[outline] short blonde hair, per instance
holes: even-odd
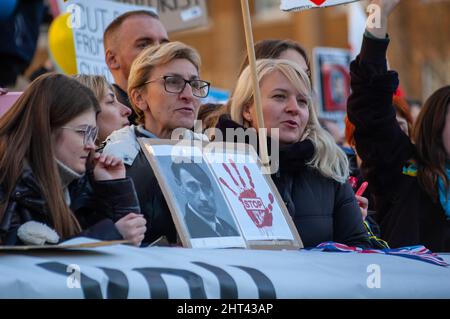
[[[114,92],[114,90],[112,86],[107,80],[104,76],[96,75],[77,74],[73,76],[74,79],[85,86],[92,90],[95,96],[99,103],[100,103],[102,99],[106,96],[106,90],[108,89]]]
[[[132,106],[137,116],[137,123],[143,124],[144,120],[144,113],[135,104],[132,98],[132,91],[141,88],[150,77],[154,68],[158,66],[164,65],[176,59],[185,59],[191,62],[196,68],[198,72],[201,65],[201,58],[197,51],[193,48],[181,42],[170,42],[148,47],[141,52],[132,63],[128,80],[128,94]]]
[[[341,183],[345,183],[349,174],[348,158],[335,142],[331,135],[322,128],[319,122],[316,109],[313,103],[312,91],[309,78],[305,71],[300,68],[297,64],[287,60],[279,59],[262,59],[256,61],[256,67],[258,83],[260,83],[265,76],[275,71],[281,72],[297,90],[307,97],[309,114],[309,118],[305,130],[301,139],[307,139],[311,140],[315,147],[315,153],[308,166],[318,170],[323,176],[331,178]],[[244,70],[239,78],[234,91],[231,97],[230,112],[232,120],[246,127],[251,126],[243,117],[244,108],[253,104],[254,98],[250,67],[248,65]]]

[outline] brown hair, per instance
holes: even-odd
[[[306,64],[308,68],[307,73],[310,80],[311,80],[310,66],[310,62],[307,55],[305,49],[296,42],[292,40],[288,39],[280,40],[282,39],[268,39],[257,42],[254,46],[256,59],[278,59],[283,52],[289,49],[292,49],[298,52],[305,60]],[[240,75],[245,68],[249,63],[248,56],[246,53],[244,60],[241,65],[239,72]]]
[[[175,42],[164,43],[160,45],[149,46],[140,53],[133,62],[130,70],[130,74],[128,80],[128,95],[133,108],[137,116],[136,122],[140,124],[144,124],[144,112],[135,105],[133,98],[132,91],[141,88],[149,78],[154,68],[158,66],[166,64],[176,59],[185,59],[191,62],[198,71],[200,69],[201,61],[200,56],[195,49],[181,42]]]
[[[197,120],[202,121],[202,129],[205,130],[209,128],[213,128],[217,125],[219,117],[226,112],[226,106],[222,104],[208,103],[204,104],[202,104],[199,109],[199,114],[198,112]]]
[[[103,37],[105,51],[110,44],[116,36],[117,31],[124,22],[128,18],[141,15],[145,15],[155,19],[159,20],[159,16],[155,12],[148,10],[134,10],[136,11],[131,11],[127,12],[115,18],[107,27],[104,32]]]
[[[63,238],[74,235],[81,230],[79,224],[65,201],[60,176],[58,171],[51,139],[52,132],[87,110],[93,109],[97,112],[101,111],[100,107],[91,90],[74,80],[62,74],[48,73],[36,78],[14,104],[0,119],[0,183],[5,194],[5,200],[0,203],[0,220],[2,220],[12,192],[17,182],[20,177],[26,161],[34,174],[50,213],[50,219],[57,233]]]
[[[254,46],[255,52],[255,57],[257,60],[262,59],[279,59],[281,54],[286,50],[291,49],[297,51],[304,59],[306,63],[307,67],[306,73],[307,73],[310,82],[312,82],[311,73],[311,69],[310,62],[305,50],[299,43],[289,39],[267,39],[256,42]],[[243,60],[238,74],[241,75],[245,68],[249,65],[249,60],[246,52]],[[217,116],[230,112],[231,106],[231,99],[226,104],[226,106],[223,110],[222,114],[217,114]]]
[[[417,150],[418,170],[417,176],[421,186],[430,196],[434,201],[438,201],[437,182],[438,177],[442,178],[446,190],[448,190],[449,184],[445,168],[447,156],[442,137],[443,132],[445,125],[446,115],[449,110],[450,98],[450,86],[446,86],[439,89],[431,95],[425,103],[418,117],[414,128],[413,135]]]

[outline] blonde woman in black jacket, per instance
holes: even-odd
[[[277,60],[263,59],[257,61],[257,77],[260,85],[264,123],[270,137],[280,139],[279,170],[272,177],[296,225],[305,247],[312,247],[322,242],[333,241],[353,246],[365,247],[370,246],[358,205],[351,187],[347,182],[348,174],[348,162],[346,156],[335,143],[331,136],[320,126],[312,101],[312,92],[308,76],[301,66],[287,60]],[[258,129],[249,66],[242,73],[231,98],[231,121],[221,116],[217,127],[225,133],[227,128],[253,128]],[[272,129],[279,129],[278,133],[272,133]]]

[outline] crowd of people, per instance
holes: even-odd
[[[229,102],[224,105],[202,105],[202,99],[208,96],[210,83],[201,77],[201,58],[195,48],[180,42],[170,42],[166,30],[156,14],[145,11],[130,11],[116,18],[104,32],[105,61],[114,78],[114,84],[108,83],[104,77],[91,75],[68,76],[52,73],[39,76],[0,119],[0,245],[56,243],[79,235],[105,240],[125,239],[137,246],[147,246],[163,236],[174,246],[178,243],[176,230],[168,205],[155,174],[138,142],[138,138],[169,139],[175,129],[185,129],[185,138],[206,141],[215,137],[194,133],[195,120],[202,119],[205,130],[214,128],[226,137],[227,128],[259,129],[248,58],[245,57]],[[332,241],[364,248],[380,248],[423,245],[436,252],[450,251],[450,85],[439,89],[424,104],[414,124],[406,100],[395,96],[399,83],[398,74],[387,67],[386,54],[390,39],[387,34],[388,17],[401,0],[370,0],[381,8],[381,26],[366,26],[360,53],[350,66],[351,86],[346,123],[346,148],[334,139],[329,128],[322,125],[314,105],[309,58],[299,43],[284,39],[264,40],[255,44],[257,80],[260,88],[264,127],[268,129],[267,146],[273,138],[279,141],[279,168],[271,177],[287,208],[305,247],[314,247],[323,242]],[[365,181],[370,186],[363,196],[354,193]],[[195,216],[202,215],[189,205]]]

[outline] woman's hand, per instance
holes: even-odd
[[[355,195],[357,201],[360,208],[363,220],[363,222],[366,218],[368,213],[368,210],[369,202],[367,198],[361,196]]]
[[[101,181],[110,180],[121,179],[126,177],[126,170],[122,160],[118,158],[111,155],[107,155],[98,153],[95,153],[92,160],[94,177],[96,181]]]
[[[146,219],[140,214],[130,213],[123,217],[116,222],[115,225],[119,232],[125,240],[128,240],[132,242],[132,244],[139,247],[140,246],[145,235],[146,229]]]

